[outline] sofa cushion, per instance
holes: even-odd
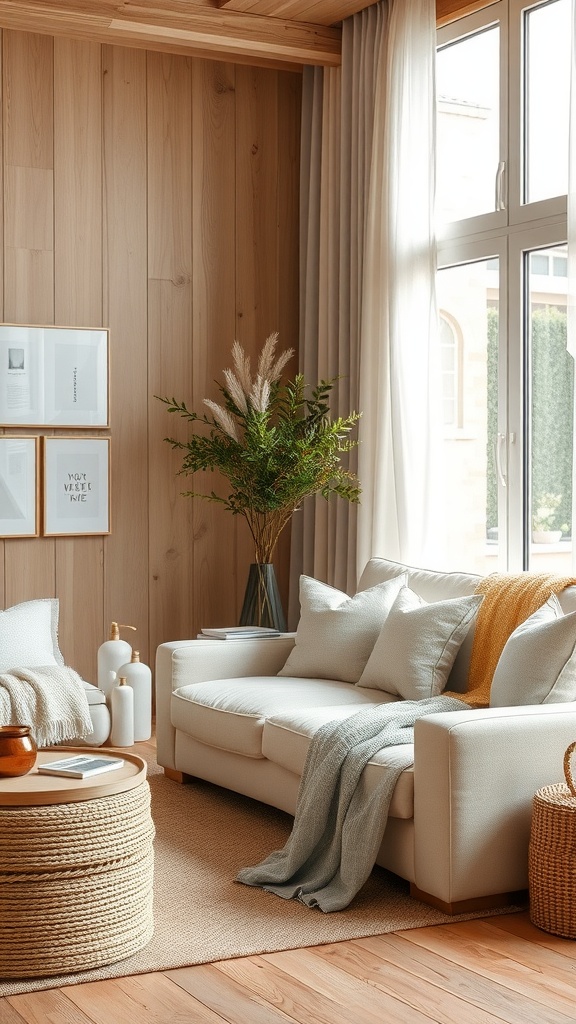
[[[82,681],[86,693],[87,700],[90,707],[106,703],[106,696],[104,692],[94,685],[84,680]]]
[[[457,653],[482,600],[482,595],[473,595],[428,603],[404,585],[400,591],[384,624],[359,682],[360,686],[377,688],[410,700],[417,700],[439,695],[445,687]]]
[[[347,705],[357,708],[366,704],[382,702],[386,699],[382,694],[377,697],[341,681],[271,676],[251,677],[213,680],[184,686],[174,691],[171,700],[171,721],[175,728],[210,746],[257,758],[263,758],[262,743],[264,724],[268,717],[283,712],[290,712],[295,708],[320,708]]]
[[[416,593],[429,603],[445,599],[471,595],[475,591],[483,576],[456,572],[444,572],[412,567],[383,558],[374,557],[368,561],[361,575],[358,585],[358,591],[380,584],[403,573],[407,575],[406,584]]]
[[[294,647],[279,675],[290,676],[328,678],[356,683],[362,673],[382,625],[406,577],[402,573],[395,578],[359,593],[352,597],[310,577],[300,576],[300,614]]]
[[[59,648],[58,639],[59,600],[55,598],[42,598],[24,602],[0,611],[0,672],[6,672],[13,668],[32,668],[44,666],[64,665],[64,659]]]
[[[429,603],[441,600],[470,595],[474,593],[482,577],[478,575],[456,572],[444,572],[407,566],[402,563],[374,556],[367,563],[361,575],[358,586],[358,591],[374,586],[398,575],[403,572],[407,573],[407,586]],[[459,650],[449,677],[447,688],[452,691],[464,692],[467,686],[470,658],[475,626],[473,621]]]
[[[576,611],[576,586],[572,585],[563,589],[557,596],[563,614],[567,614]]]
[[[358,707],[331,707],[306,711],[298,709],[273,716],[265,722],[262,747],[263,753],[268,759],[294,773],[301,776],[312,736],[323,725],[329,721],[346,719],[358,711]],[[413,818],[414,798],[414,785],[413,766],[401,773],[395,788],[389,813],[391,817],[409,819]],[[363,783],[370,791],[376,783],[382,770],[397,747],[388,747],[376,753],[365,768],[363,775]],[[385,703],[395,698],[387,697]]]
[[[547,602],[514,630],[503,649],[492,680],[490,695],[490,707],[499,707],[576,701],[576,611],[563,616],[559,600],[553,594]]]

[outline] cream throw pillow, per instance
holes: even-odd
[[[64,665],[64,660],[58,645],[58,627],[59,605],[58,599],[48,598],[28,601],[0,611],[0,672],[5,672],[13,668],[32,668],[51,665]]]
[[[324,678],[355,683],[359,679],[369,657],[381,627],[401,587],[408,577],[405,573],[393,579],[358,593],[352,597],[312,578],[302,575],[300,579],[300,597],[301,613],[295,640],[295,645],[279,675],[286,676]]]
[[[379,689],[412,701],[438,695],[444,690],[455,658],[482,601],[482,595],[474,595],[435,602],[428,604],[405,585],[400,591],[388,616],[383,625],[369,660],[358,682],[358,686]]]
[[[490,707],[500,707],[576,701],[576,611],[563,616],[562,609],[556,596],[552,595],[546,603],[516,628],[509,638],[502,652],[493,676],[490,695]]]

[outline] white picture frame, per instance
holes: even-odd
[[[88,428],[109,427],[109,333],[107,329],[90,329],[70,327],[0,324],[0,426]]]
[[[39,537],[39,437],[31,436],[0,436],[0,539]]]
[[[110,437],[73,437],[43,437],[44,464],[43,536],[51,537],[79,535],[101,535],[110,533]]]

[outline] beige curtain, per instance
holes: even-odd
[[[383,3],[369,7],[343,23],[343,62],[339,69],[304,68],[301,161],[301,185],[300,368],[308,382],[337,377],[330,407],[334,415],[345,415],[359,407],[361,289],[371,155],[377,56],[386,30],[387,6]],[[293,626],[298,616],[298,578],[301,572],[319,578],[344,591],[354,590],[357,576],[356,541],[357,508],[340,499],[309,499],[292,521],[292,578],[289,618]],[[357,471],[357,452],[350,453],[350,469]]]
[[[418,37],[417,60],[429,48],[417,85],[427,76],[425,93],[430,111],[433,106],[434,4],[427,0],[384,0],[343,21],[342,68],[304,70],[301,173],[301,312],[300,335],[301,369],[308,381],[340,376],[333,393],[332,413],[345,415],[355,408],[363,413],[359,428],[360,448],[351,456],[350,469],[358,470],[364,493],[360,508],[339,500],[310,499],[293,519],[292,580],[289,618],[293,627],[298,615],[298,577],[302,571],[347,592],[354,592],[359,572],[371,553],[399,557],[397,525],[389,548],[378,525],[381,508],[381,474],[387,488],[391,473],[379,463],[388,442],[382,436],[382,424],[390,425],[382,403],[388,401],[388,382],[382,379],[382,368],[388,358],[390,341],[389,308],[394,301],[397,264],[388,265],[391,213],[390,204],[399,202],[398,182],[408,170],[411,181],[421,180],[411,168],[398,168],[399,177],[388,183],[383,172],[388,160],[409,154],[406,146],[398,151],[392,131],[414,142],[409,158],[414,156],[429,169],[430,142],[420,123],[410,122],[415,60],[405,48],[414,44],[408,29],[411,17],[416,19],[414,35]],[[404,513],[397,493],[393,498],[399,515]],[[391,43],[399,48],[397,58],[390,60]],[[385,458],[403,457],[389,450]]]

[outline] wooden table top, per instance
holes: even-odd
[[[97,748],[59,746],[38,751],[35,767],[26,775],[13,778],[0,778],[0,806],[35,806],[83,801],[124,792],[141,785],[146,779],[147,765],[142,758],[134,754],[111,748]],[[36,766],[49,761],[53,761],[72,754],[83,755],[121,757],[125,763],[122,768],[81,779],[39,774]]]

